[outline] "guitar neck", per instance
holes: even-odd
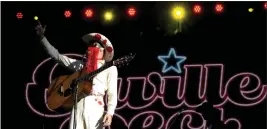
[[[105,65],[104,65],[98,69],[90,73],[84,75],[78,78],[77,81],[79,82],[87,80],[89,80],[93,77],[99,73],[112,66],[113,66],[113,62],[109,63],[105,63]]]

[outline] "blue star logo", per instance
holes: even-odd
[[[166,56],[161,56],[163,55],[158,56],[158,58],[164,65],[162,69],[162,72],[165,73],[171,70],[173,70],[179,74],[180,73],[182,73],[181,68],[181,63],[183,63],[186,59],[186,57],[184,56],[177,56],[174,48],[171,48],[169,51],[168,55]],[[175,58],[177,62],[176,63],[176,67],[172,66],[168,66],[167,68],[168,62],[167,60],[170,58],[172,57],[173,59],[173,57]]]

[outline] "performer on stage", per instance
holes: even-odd
[[[77,112],[75,112],[76,120],[76,129],[102,129],[106,126],[110,126],[112,121],[113,114],[117,105],[117,82],[118,72],[116,66],[113,66],[103,71],[93,78],[92,93],[79,101],[77,104]],[[40,21],[36,28],[36,32],[40,39],[42,44],[49,55],[56,61],[60,64],[74,72],[81,70],[85,70],[87,72],[91,72],[97,69],[103,65],[107,62],[111,61],[114,55],[113,47],[110,41],[106,37],[101,34],[97,33],[93,33],[87,34],[82,37],[83,41],[89,46],[86,52],[86,57],[87,61],[73,59],[66,56],[60,54],[57,49],[52,46],[44,35],[46,27],[41,26]],[[107,111],[106,115],[104,112],[104,104],[103,97],[106,91],[108,96]],[[73,129],[74,119],[74,113],[72,109],[72,113],[70,121],[70,125],[69,129]]]

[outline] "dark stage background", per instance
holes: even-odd
[[[34,29],[36,22],[32,19],[36,14],[42,23],[47,25],[47,30],[46,35],[51,44],[55,46],[61,53],[72,53],[81,54],[86,50],[85,46],[82,42],[81,37],[85,34],[93,32],[98,32],[103,34],[109,38],[113,44],[115,51],[115,59],[131,52],[136,52],[136,57],[130,65],[119,69],[119,77],[123,79],[122,84],[122,98],[125,94],[127,85],[127,77],[133,77],[138,76],[145,77],[152,72],[158,72],[162,76],[184,76],[184,70],[182,65],[182,73],[180,74],[173,72],[162,73],[161,70],[163,66],[156,56],[161,55],[167,55],[171,47],[176,49],[176,55],[187,56],[186,61],[181,65],[199,64],[203,65],[208,64],[224,64],[224,78],[223,83],[236,74],[244,72],[250,72],[256,74],[261,80],[262,85],[266,83],[266,11],[264,11],[262,2],[224,2],[225,9],[222,14],[215,14],[213,8],[215,2],[197,2],[203,6],[204,10],[203,14],[197,15],[192,13],[191,8],[196,2],[185,3],[189,7],[187,20],[183,25],[183,33],[171,34],[175,29],[170,27],[172,24],[169,19],[167,14],[173,2],[68,2],[2,2],[2,65],[3,69],[2,100],[3,124],[4,128],[51,129],[58,129],[60,125],[68,116],[53,118],[46,118],[33,112],[27,103],[25,98],[26,84],[32,81],[32,74],[39,63],[45,60],[48,56],[39,43],[36,37]],[[223,106],[225,115],[225,120],[229,118],[234,118],[239,119],[242,125],[242,129],[266,129],[266,100],[254,106],[248,107],[240,107],[228,102]],[[44,112],[47,116],[53,114],[45,107],[43,98],[44,90],[48,85],[48,79],[49,73],[55,63],[50,60],[37,71],[35,80],[37,84],[28,88],[30,102],[39,112]],[[116,111],[119,115],[124,117],[128,123],[137,114],[147,111],[157,111],[163,115],[165,124],[172,115],[183,108],[189,110],[186,106],[172,109],[165,108],[159,98],[151,106],[143,109],[137,110],[126,108]],[[191,79],[188,83],[186,98],[189,102],[199,103],[196,97],[198,88],[199,68],[192,69],[187,77]],[[215,69],[209,76],[209,83],[208,91],[211,96],[207,96],[209,101],[222,102],[218,100],[219,86],[219,70]],[[128,100],[133,105],[143,104],[140,98],[142,94],[142,84],[140,80],[131,82],[133,86]],[[149,129],[155,129],[160,127],[160,118],[151,112],[136,119],[132,124],[130,129],[141,129],[143,121],[150,115],[155,116],[154,123],[146,128]],[[165,94],[166,102],[171,105],[176,105],[180,103],[177,99],[173,91],[177,91],[177,82],[173,82],[165,86],[167,94]],[[235,82],[230,85],[228,89],[228,95],[234,100],[240,102],[249,102],[240,96],[239,85],[241,78],[240,76]],[[113,8],[116,13],[116,21],[110,25],[103,24],[101,19],[102,13],[107,8]],[[89,20],[82,19],[82,10],[86,7],[90,7],[94,9],[94,18]],[[134,19],[127,18],[125,11],[130,4],[137,8],[137,17]],[[126,127],[118,117],[114,117],[112,128],[117,128],[124,129]],[[65,74],[70,74],[67,70],[59,66],[54,72],[53,77]],[[176,129],[180,128],[182,118],[185,114],[178,117],[173,125],[170,129]],[[159,93],[159,76],[153,74],[152,81],[157,88],[157,93]],[[65,9],[71,9],[72,15],[71,19],[66,19],[63,14]],[[200,117],[194,116],[192,124],[196,127],[200,125],[199,121]],[[152,90],[151,84],[147,84],[146,96],[150,95]],[[19,20],[15,17],[18,11],[23,12],[23,19]],[[250,7],[254,8],[254,12],[250,13],[246,10]],[[236,128],[236,123],[229,123],[229,127]],[[250,84],[248,89],[255,89],[255,84]],[[118,105],[120,106],[126,102],[119,102]],[[63,128],[67,128],[66,124]]]

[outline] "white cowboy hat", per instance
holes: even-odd
[[[92,42],[90,41],[96,41],[100,43],[102,43],[100,44],[104,47],[105,51],[104,60],[108,62],[112,60],[114,55],[114,50],[112,45],[108,38],[107,38],[103,35],[99,33],[91,33],[84,35],[82,38],[83,40],[88,46],[91,45]]]

